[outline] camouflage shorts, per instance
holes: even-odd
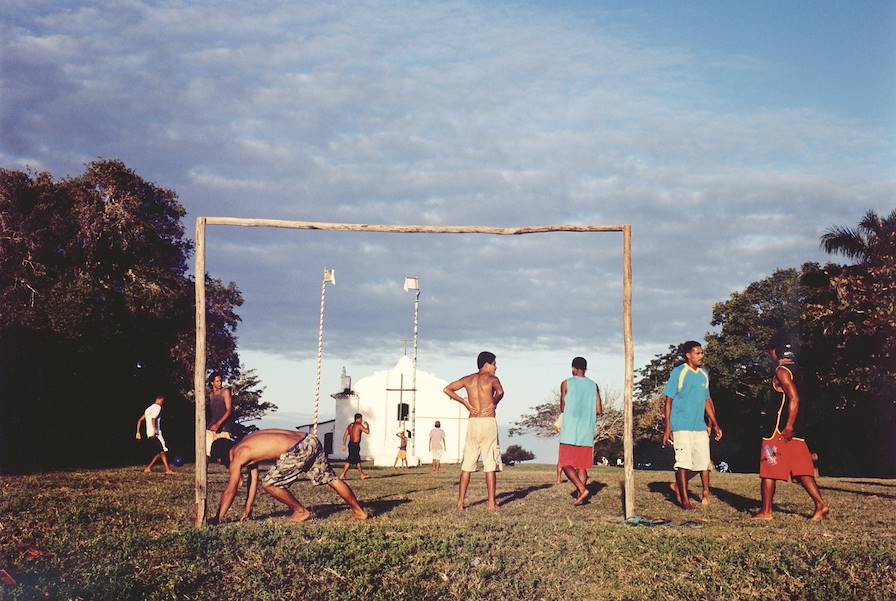
[[[322,448],[319,440],[309,435],[280,456],[275,466],[267,472],[262,481],[263,486],[282,488],[287,487],[303,476],[307,477],[313,485],[323,485],[335,480],[335,475]]]

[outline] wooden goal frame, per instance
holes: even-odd
[[[390,225],[357,224],[199,216],[196,220],[195,233],[195,316],[196,336],[194,378],[195,412],[195,525],[200,528],[205,524],[207,509],[207,472],[205,423],[206,365],[205,248],[205,231],[207,226],[261,227],[308,230],[410,234],[462,234],[517,235],[558,232],[621,232],[623,236],[623,329],[625,361],[624,420],[624,511],[626,519],[634,516],[633,416],[632,407],[634,351],[632,337],[632,278],[631,255],[631,225],[602,226],[590,225],[557,225],[514,227]]]

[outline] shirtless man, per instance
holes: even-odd
[[[502,470],[502,466],[495,412],[497,404],[504,397],[504,391],[498,378],[494,375],[496,371],[496,356],[492,353],[483,350],[477,357],[478,372],[468,375],[446,386],[443,391],[449,397],[465,406],[469,412],[469,419],[459,482],[459,495],[456,509],[463,512],[466,492],[470,481],[470,474],[476,470],[478,460],[481,455],[486,479],[488,498],[488,509],[494,511],[498,509],[495,497],[496,487],[496,472]],[[461,388],[465,389],[467,398],[465,399],[457,394]]]
[[[229,480],[221,498],[216,522],[222,522],[232,503],[242,478],[242,468],[249,470],[249,490],[241,521],[249,520],[257,491],[259,462],[277,460],[275,466],[268,471],[261,483],[263,489],[274,498],[288,506],[292,511],[289,520],[297,522],[309,520],[312,516],[286,488],[304,475],[315,485],[328,484],[352,509],[354,519],[366,520],[368,516],[360,507],[352,490],[346,483],[336,478],[319,441],[305,433],[282,429],[269,429],[255,432],[245,437],[229,451],[224,462],[229,469]],[[214,444],[224,444],[223,439]]]
[[[407,436],[408,432],[403,429],[395,435],[399,438],[399,447],[393,467],[393,468],[397,467],[399,461],[401,461],[403,468],[409,468],[407,460],[407,450],[408,438]]]
[[[361,467],[360,446],[362,434],[370,434],[369,426],[367,422],[362,420],[362,414],[357,412],[354,416],[354,422],[348,425],[343,435],[342,446],[342,452],[348,452],[347,460],[342,473],[338,478],[345,481],[347,473],[351,466],[356,466],[360,474],[360,479],[363,480],[368,478]]]

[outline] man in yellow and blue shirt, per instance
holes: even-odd
[[[681,345],[686,362],[673,369],[663,391],[665,398],[665,430],[663,438],[663,447],[671,441],[675,452],[676,481],[671,487],[681,507],[687,510],[694,509],[688,498],[687,489],[688,481],[698,472],[702,474],[703,491],[702,504],[707,505],[709,498],[709,470],[712,465],[709,450],[709,436],[705,415],[709,420],[709,427],[715,431],[715,441],[721,440],[722,432],[716,420],[714,408],[709,391],[709,376],[702,366],[704,361],[704,351],[700,343],[692,340]]]

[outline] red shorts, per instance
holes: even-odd
[[[760,478],[788,481],[794,477],[803,476],[814,476],[814,465],[808,447],[803,439],[797,438],[786,441],[780,433],[775,433],[774,437],[767,439],[763,437],[760,458]]]
[[[558,465],[561,467],[569,467],[586,470],[593,467],[593,447],[589,446],[580,446],[560,444],[559,449]]]

